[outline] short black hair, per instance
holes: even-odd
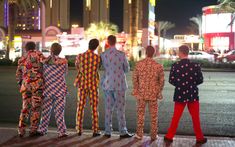
[[[94,50],[98,47],[99,43],[98,39],[91,39],[89,42],[89,50],[93,50],[92,51]]]
[[[116,44],[116,36],[112,35],[109,35],[107,39],[108,39],[108,44],[111,45],[111,46]]]
[[[51,46],[51,52],[52,54],[57,56],[58,55],[59,55],[62,49],[62,46],[58,43],[53,43]]]
[[[188,55],[189,53],[189,47],[186,45],[181,45],[179,48],[179,52],[183,53],[184,55]]]
[[[35,42],[27,42],[25,46],[26,51],[35,50],[36,48],[36,46]]]

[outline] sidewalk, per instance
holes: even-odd
[[[124,139],[120,139],[117,133],[112,134],[112,138],[106,138],[102,136],[94,138],[90,136],[92,136],[92,132],[88,130],[85,131],[82,136],[77,136],[75,130],[70,129],[68,130],[69,136],[62,139],[57,138],[56,128],[50,128],[48,134],[44,136],[40,137],[28,137],[28,134],[22,138],[17,137],[17,129],[13,127],[8,127],[4,126],[0,128],[0,147],[12,147],[16,146],[18,147],[22,146],[27,147],[33,146],[34,147],[76,147],[129,147],[164,147],[163,139],[163,135],[159,135],[159,137],[156,141],[152,142],[150,141],[150,137],[146,136],[141,140],[137,140],[133,138]],[[235,138],[221,137],[208,137],[208,142],[202,147],[235,147]],[[172,145],[172,147],[190,147],[194,146],[195,142],[194,136],[176,136]]]

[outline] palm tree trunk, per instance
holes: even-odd
[[[161,32],[160,27],[161,29],[160,23],[157,23],[158,37],[158,49],[160,52],[161,54],[160,42]]]
[[[14,38],[15,32],[16,16],[16,4],[14,3],[9,3],[9,13],[8,18],[9,22],[8,27],[8,41],[7,48],[6,57],[7,59],[11,59],[14,57],[11,57],[13,51],[14,45]]]
[[[40,17],[41,21],[41,26],[42,40],[42,49],[45,49],[45,33],[46,25],[46,21],[45,10],[46,12],[45,7],[45,1],[41,1],[41,19]]]
[[[136,46],[137,46],[137,38],[138,22],[138,0],[133,0],[131,6],[132,15],[131,16],[131,27],[130,31],[131,37],[131,46],[130,55],[133,56],[133,47]]]

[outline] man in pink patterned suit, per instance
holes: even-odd
[[[133,81],[133,95],[136,97],[137,101],[137,125],[135,138],[140,139],[143,137],[144,117],[145,117],[145,108],[146,104],[148,104],[151,118],[151,140],[155,140],[157,136],[157,132],[158,128],[157,127],[158,103],[158,99],[162,99],[162,92],[164,84],[164,77],[163,66],[152,59],[153,56],[155,52],[155,50],[152,46],[148,46],[146,49],[146,53],[147,57],[141,61],[137,62],[136,66],[134,70],[132,79]]]

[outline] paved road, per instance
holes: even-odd
[[[203,132],[207,135],[231,136],[235,136],[235,72],[204,72],[205,81],[204,84],[200,85],[201,117]],[[19,114],[21,105],[21,99],[20,95],[17,91],[17,88],[15,82],[15,67],[5,67],[7,68],[0,67],[0,110],[0,122],[3,122],[17,124]],[[165,134],[169,125],[172,116],[173,110],[173,104],[172,99],[174,87],[168,84],[168,76],[169,72],[165,72],[166,80],[164,90],[164,99],[159,104],[159,133]],[[75,128],[76,102],[76,90],[72,84],[77,71],[72,70],[71,69],[67,78],[67,84],[69,88],[70,95],[67,97],[66,110],[65,119],[66,117],[66,123],[69,128]],[[136,112],[135,99],[130,95],[132,87],[131,80],[131,72],[127,76],[129,88],[127,92],[126,113],[127,125],[129,130],[135,131],[136,123]],[[192,122],[189,114],[187,110],[185,110],[180,122],[177,134],[193,135]],[[100,117],[100,128],[103,129],[104,127],[104,107],[103,94],[100,90],[100,103],[99,107]],[[85,110],[84,128],[91,129],[91,119],[90,112],[88,104]],[[149,133],[149,118],[147,114],[146,121],[145,131]],[[113,124],[114,130],[117,130],[117,124],[116,113],[113,119]],[[55,127],[55,122],[52,116],[51,125]]]

